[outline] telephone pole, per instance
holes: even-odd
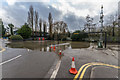
[[[102,35],[103,31],[103,16],[104,18],[103,11],[103,4],[101,7],[100,20],[101,26],[101,30],[100,41],[102,41],[103,37]]]
[[[100,39],[98,44],[98,48],[103,48],[103,16],[104,18],[103,11],[103,4],[101,7],[100,17],[100,21],[99,21],[101,24],[101,29],[100,34],[101,32],[100,36]]]

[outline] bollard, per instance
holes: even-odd
[[[44,37],[43,40],[44,42]]]
[[[39,40],[41,40],[40,37]]]

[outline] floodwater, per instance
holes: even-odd
[[[74,49],[87,48],[90,46],[89,42],[80,42],[66,41],[58,41],[60,42],[56,41],[23,41],[19,42],[11,42],[6,44],[6,47],[15,48],[23,48],[33,50],[35,50],[46,51],[44,52],[49,51],[51,52],[51,45],[52,47],[53,49],[55,44],[55,48],[63,50],[70,48],[70,49]]]

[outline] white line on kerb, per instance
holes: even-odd
[[[23,55],[19,55],[13,58],[8,60],[1,63],[0,64],[1,65],[5,64],[6,63],[14,60],[22,56]]]
[[[55,69],[52,74],[50,78],[50,80],[54,80],[56,77],[58,71],[60,67],[61,61],[62,60],[59,60],[55,68]]]

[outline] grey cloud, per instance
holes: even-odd
[[[39,15],[39,17],[40,17],[46,20],[48,19],[48,15],[50,11],[51,12],[54,19],[57,20],[60,16],[62,13],[62,12],[54,8],[50,5],[46,5],[47,2],[35,2],[29,3],[31,2],[27,2],[22,4],[25,5],[28,10],[29,8],[29,6],[32,5],[34,9],[34,10],[38,11]],[[48,9],[48,7],[49,7],[49,8]]]
[[[79,17],[74,14],[69,12],[69,13],[64,16],[63,19],[68,25],[68,26],[70,30],[74,30],[79,29],[84,27],[85,19],[83,17]]]
[[[94,7],[93,3],[89,2],[81,2],[81,3],[73,5],[72,3],[68,3],[71,4],[69,5],[79,10],[89,9],[87,10],[92,11],[95,9],[95,5]]]
[[[16,2],[15,4],[11,6],[7,5],[8,6],[3,6],[3,8],[7,13],[8,16],[4,15],[7,17],[10,17],[7,19],[11,18],[15,19],[15,22],[12,23],[14,24],[18,27],[19,27],[24,24],[27,20],[27,13],[28,15],[29,6],[32,5],[34,9],[34,10],[38,11],[39,15],[39,17],[47,21],[48,19],[48,13],[51,12],[54,19],[55,20],[59,20],[59,16],[60,17],[62,12],[61,12],[49,5],[45,5],[45,3],[39,2]],[[26,7],[25,8],[25,9],[21,7],[22,6]]]
[[[16,26],[19,27],[24,24],[25,21],[26,23],[26,19],[27,13],[26,15],[27,11],[26,10],[21,8],[19,4],[18,6],[17,2],[15,5],[11,6],[7,5],[9,6],[3,6],[3,9],[7,12],[5,13],[9,16],[3,15],[5,16],[9,19],[7,20],[11,20],[12,18],[16,21],[13,22],[14,21],[9,21],[11,22]]]
[[[51,4],[40,2],[16,2],[15,4],[11,6],[7,5],[3,6],[2,8],[6,11],[8,16],[6,17],[11,18],[13,18],[15,20],[13,24],[17,27],[19,27],[24,24],[27,20],[27,13],[29,9],[29,6],[32,5],[33,5],[34,10],[37,10],[39,14],[39,17],[47,21],[48,21],[48,13],[51,12],[53,17],[54,21],[60,21],[62,20],[66,22],[67,23],[70,30],[80,29],[80,27],[83,28],[85,23],[86,22],[84,17],[79,17],[74,14],[75,13],[68,12],[67,14],[63,15],[62,16],[62,12],[55,8],[50,5]],[[95,8],[93,8],[94,6],[90,3],[81,3],[77,5],[73,5],[70,3],[69,3],[71,6],[77,9],[88,9],[90,10]],[[99,24],[99,13],[98,15],[93,17],[94,18],[94,22],[98,24]],[[106,16],[105,15],[104,21],[105,21],[106,21],[108,17]],[[24,8],[20,7],[22,6],[26,7]],[[7,24],[5,20],[4,23],[6,23]],[[5,14],[4,16],[6,16]],[[106,23],[106,22],[103,22],[105,23]]]

